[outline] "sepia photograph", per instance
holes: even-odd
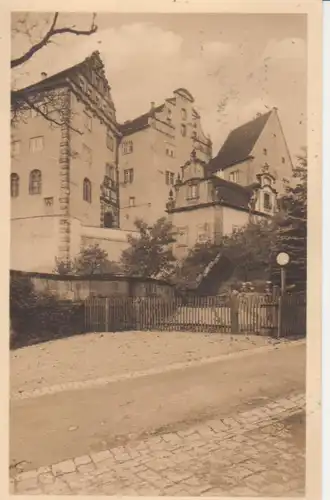
[[[308,136],[308,15],[304,13],[56,12],[11,12],[10,191],[10,359],[9,478],[11,495],[65,495],[219,497],[304,497],[306,493],[307,235]]]

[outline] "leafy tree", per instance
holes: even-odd
[[[294,171],[294,178],[295,182],[287,187],[286,193],[280,201],[280,211],[276,218],[276,222],[272,250],[272,260],[271,264],[273,281],[280,283],[280,271],[278,267],[275,263],[275,257],[281,251],[289,253],[290,261],[287,267],[287,285],[294,285],[296,289],[305,289],[307,277],[307,155],[305,150],[302,155],[298,157],[298,163]]]
[[[76,271],[73,260],[63,260],[56,258],[55,259],[55,267],[53,271],[55,274],[66,275],[71,275],[76,273]]]
[[[262,277],[266,278],[269,268],[270,247],[273,236],[273,226],[272,221],[258,220],[251,220],[247,225],[236,230],[232,234],[224,236],[217,244],[209,242],[198,244],[191,250],[179,270],[177,276],[179,282],[188,282],[196,278],[205,270],[206,266],[214,260],[219,254],[228,259],[232,266],[234,276],[237,280],[246,281]]]
[[[108,260],[108,253],[97,244],[93,244],[81,249],[77,257],[72,260],[64,261],[56,259],[56,265],[54,271],[56,274],[67,275],[71,274],[76,275],[114,274],[121,274],[121,267],[115,262]]]
[[[129,235],[128,238],[129,247],[123,251],[121,258],[121,264],[125,274],[143,277],[160,277],[165,278],[171,275],[175,266],[175,259],[172,252],[171,244],[175,241],[173,224],[163,217],[156,221],[153,226],[149,227],[147,223],[140,219],[135,220],[135,226],[138,232],[138,236]]]

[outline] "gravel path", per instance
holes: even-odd
[[[16,395],[42,388],[73,382],[81,382],[116,376],[123,376],[140,371],[165,368],[178,363],[187,363],[269,345],[275,342],[266,337],[223,334],[214,334],[171,332],[123,332],[115,334],[107,333],[103,334],[96,333],[73,337],[27,347],[11,352],[10,366],[11,370],[11,392],[12,398]]]

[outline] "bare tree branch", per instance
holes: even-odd
[[[68,125],[69,129],[83,136],[83,132],[72,126],[71,119],[73,116],[72,110],[69,114],[67,108],[64,102],[62,102],[61,96],[55,91],[48,91],[41,96],[40,94],[34,95],[30,95],[23,90],[12,92],[12,116],[11,123],[14,127],[17,122],[24,120],[24,114],[27,109],[31,109],[53,125],[59,126]],[[54,118],[53,114],[54,112],[59,115],[59,119]]]
[[[11,61],[11,69],[15,68],[23,64],[29,60],[38,52],[49,43],[54,36],[64,34],[73,34],[79,36],[88,36],[93,34],[97,31],[98,27],[95,23],[95,13],[93,16],[91,27],[87,30],[79,30],[74,27],[68,27],[56,28],[56,24],[59,16],[59,12],[55,12],[50,28],[40,41],[31,46],[30,49],[21,56],[12,60]]]

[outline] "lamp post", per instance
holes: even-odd
[[[290,263],[290,259],[289,255],[285,252],[281,252],[277,255],[276,260],[277,264],[280,266],[281,276],[281,294],[279,298],[278,317],[278,330],[277,335],[278,339],[281,336],[283,328],[283,317],[285,316],[284,311],[285,308],[283,302],[283,298],[285,294],[286,290],[286,266]]]
[[[290,259],[289,255],[285,252],[281,252],[277,255],[276,259],[277,263],[280,267],[281,273],[281,295],[283,296],[286,290],[286,266],[290,263]]]

